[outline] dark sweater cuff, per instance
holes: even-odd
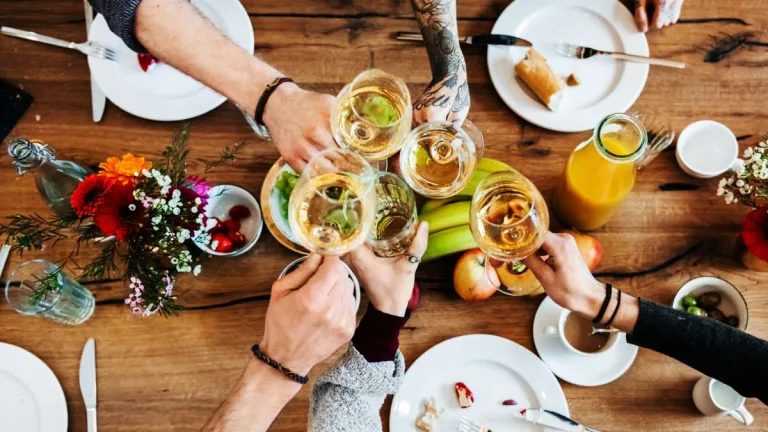
[[[394,361],[399,347],[399,332],[409,319],[411,313],[409,309],[403,318],[387,314],[376,309],[370,302],[365,314],[361,320],[352,341],[356,349],[364,356],[367,361],[372,363],[379,362]]]
[[[105,10],[101,11],[105,17],[111,31],[116,35],[133,51],[139,53],[146,53],[147,51],[138,40],[135,35],[136,10],[142,0],[128,0],[114,1],[103,1]]]

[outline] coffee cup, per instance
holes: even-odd
[[[702,377],[695,385],[693,391],[693,400],[696,407],[700,412],[706,416],[716,416],[718,417],[727,415],[732,417],[741,423],[746,425],[750,425],[754,422],[754,418],[744,406],[746,399],[729,386],[721,382],[709,377]]]
[[[566,348],[574,353],[587,357],[603,355],[608,352],[616,346],[618,339],[618,333],[601,333],[590,336],[593,326],[592,322],[566,310],[563,310],[560,315],[557,326],[550,326],[545,329],[546,335],[550,337],[558,337]]]
[[[738,158],[739,145],[735,135],[729,128],[722,124],[711,120],[705,120],[693,123],[685,128],[680,135],[677,142],[676,153],[677,161],[682,170],[691,176],[699,178],[712,178],[720,176],[729,170],[737,171],[744,165],[744,161]]]
[[[348,271],[349,277],[352,281],[354,286],[353,294],[355,298],[355,310],[359,310],[360,303],[361,291],[359,280],[351,269],[347,264],[342,262]],[[278,277],[278,279],[282,279],[284,277],[288,274],[296,270],[309,256],[304,256],[297,259],[288,265],[281,273]]]

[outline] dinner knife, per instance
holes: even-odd
[[[599,432],[587,427],[566,416],[550,410],[534,408],[527,408],[529,409],[522,410],[518,417],[531,423],[556,429],[560,431],[575,432]]]
[[[97,397],[96,374],[95,351],[95,341],[91,338],[86,343],[82,355],[80,365],[79,379],[81,392],[84,400],[87,413],[87,432],[97,432]]]
[[[94,122],[100,122],[104,113],[106,101],[106,96],[94,80],[92,75],[90,75],[92,102],[92,116]],[[93,10],[88,0],[84,0],[86,31],[86,38],[88,38],[91,25],[93,21]]]
[[[459,38],[460,43],[472,45],[501,45],[510,46],[531,47],[532,43],[524,39],[512,36],[499,34],[489,34],[485,35],[478,35]],[[406,32],[400,31],[395,34],[395,39],[402,41],[423,41],[423,36],[417,32]]]

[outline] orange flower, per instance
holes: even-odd
[[[132,183],[135,177],[139,176],[145,168],[149,170],[152,166],[151,162],[147,162],[142,156],[138,158],[129,153],[123,156],[122,159],[115,157],[108,158],[106,162],[101,163],[99,167],[103,170],[99,172],[99,176],[104,176],[118,183],[126,185]]]

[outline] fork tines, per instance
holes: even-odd
[[[97,42],[87,42],[86,45],[90,47],[90,53],[86,54],[109,60],[117,60],[117,53],[113,50]]]
[[[467,417],[462,417],[461,422],[460,420],[459,425],[458,432],[492,432],[491,430],[483,426],[476,424],[474,421]]]
[[[590,48],[573,45],[563,41],[559,41],[556,47],[556,51],[563,56],[575,58],[584,59],[589,58],[597,54],[600,54],[600,51]]]

